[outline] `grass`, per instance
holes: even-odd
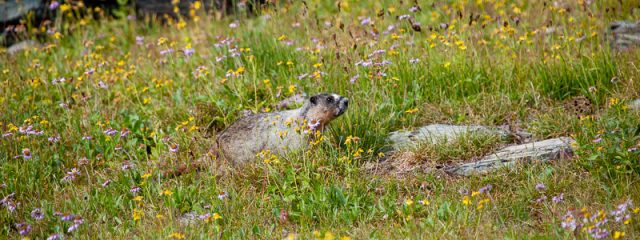
[[[563,239],[592,238],[595,230],[607,229],[610,238],[640,238],[640,218],[634,205],[627,210],[631,220],[616,222],[613,215],[605,225],[594,228],[600,210],[609,213],[628,200],[640,203],[640,179],[638,113],[628,108],[627,102],[638,97],[639,51],[617,52],[608,48],[605,29],[610,21],[639,19],[631,1],[603,1],[560,3],[494,0],[490,1],[450,1],[446,3],[420,1],[421,12],[410,12],[413,2],[311,1],[304,3],[280,3],[252,18],[240,13],[216,20],[194,7],[195,20],[175,20],[163,25],[144,18],[137,21],[79,15],[73,7],[60,13],[61,18],[45,28],[45,41],[42,50],[27,50],[14,55],[0,53],[0,188],[0,235],[20,239],[20,230],[31,227],[28,237],[38,239],[57,234],[70,238],[104,238],[275,239],[288,237],[309,238],[395,239],[522,238]],[[568,161],[526,166],[482,176],[455,177],[437,173],[410,172],[400,178],[370,175],[362,166],[378,160],[388,132],[432,123],[503,125],[533,133],[535,140],[567,135],[576,138],[576,156]],[[248,110],[255,112],[273,111],[278,101],[298,93],[334,92],[350,98],[350,109],[331,124],[324,141],[307,152],[293,152],[267,164],[263,160],[220,176],[212,163],[201,171],[168,178],[163,173],[180,165],[190,163],[205,155],[214,142],[215,132],[225,128]],[[484,154],[499,144],[496,139],[468,138],[459,143],[429,145],[413,152],[418,159],[437,162],[458,161]],[[563,103],[575,97],[586,97],[596,111],[583,117],[566,110]],[[574,231],[561,225],[570,221],[567,213],[597,216]],[[188,225],[180,221],[187,212],[204,216]],[[397,17],[407,14],[422,25],[420,33],[407,21]],[[392,62],[387,65],[363,67],[359,62]],[[45,214],[40,221],[30,215],[37,207]],[[55,213],[76,216],[67,222]],[[492,190],[479,191],[490,184]],[[77,222],[77,230],[68,231]]]

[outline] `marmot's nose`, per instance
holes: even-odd
[[[343,100],[342,100],[344,104],[345,107],[348,107],[349,103],[349,99],[347,98],[343,98]]]

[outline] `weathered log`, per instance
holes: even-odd
[[[571,146],[574,140],[567,137],[562,137],[524,144],[506,147],[499,151],[485,157],[478,161],[464,164],[447,168],[445,171],[453,174],[466,176],[484,174],[491,172],[504,167],[512,167],[518,164],[527,163],[538,161],[544,162],[554,160],[565,159],[573,154]]]
[[[609,37],[610,43],[612,48],[618,50],[627,50],[636,47],[640,47],[640,21],[634,23],[630,22],[618,21],[610,24],[609,29]]]
[[[461,137],[472,134],[482,134],[503,137],[508,137],[508,132],[500,129],[494,129],[482,126],[472,125],[466,126],[439,124],[431,124],[412,131],[403,130],[391,132],[387,140],[391,145],[394,150],[416,146],[423,143],[434,144],[442,142],[452,142]]]

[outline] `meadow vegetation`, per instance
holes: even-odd
[[[557,1],[491,0],[463,1],[309,1],[281,1],[250,15],[242,11],[229,15],[205,14],[199,1],[192,4],[189,16],[161,21],[141,16],[96,18],[105,12],[100,9],[83,9],[82,4],[61,2],[57,9],[60,18],[46,26],[26,25],[27,32],[45,36],[42,48],[11,55],[0,49],[0,236],[12,239],[24,238],[187,239],[280,239],[284,238],[361,239],[454,239],[465,238],[552,239],[595,238],[640,239],[640,136],[639,113],[630,109],[627,103],[639,97],[640,55],[637,49],[618,53],[608,46],[606,28],[614,20],[640,20],[640,10],[636,1],[599,0]],[[576,139],[575,156],[570,160],[523,166],[482,176],[454,177],[437,171],[397,174],[371,174],[362,167],[383,157],[388,132],[434,123],[497,125],[532,133],[535,140],[568,135]],[[273,111],[280,100],[301,93],[335,92],[351,99],[346,114],[332,122],[322,141],[307,151],[257,157],[256,163],[220,176],[213,166],[168,178],[164,172],[206,156],[217,134],[248,110],[255,113]],[[438,164],[471,160],[509,143],[485,137],[471,137],[448,144],[426,145],[412,151],[414,159]],[[579,110],[569,104],[578,97],[590,103]]]

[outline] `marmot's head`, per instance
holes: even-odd
[[[340,116],[347,110],[349,101],[348,98],[343,97],[339,95],[335,94],[322,93],[322,94],[315,95],[309,98],[305,104],[306,111],[305,115],[307,119],[314,121],[319,121],[321,126],[323,126],[332,120]]]

